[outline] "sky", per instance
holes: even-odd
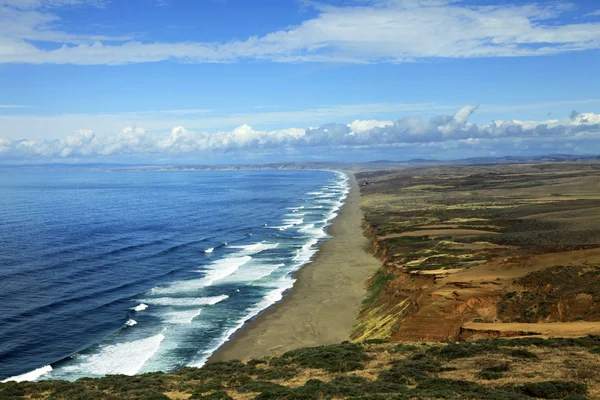
[[[117,162],[122,163],[257,163],[287,161],[351,161],[427,159],[455,159],[479,156],[566,154],[600,154],[600,5],[599,1],[397,0],[0,0],[0,164]]]

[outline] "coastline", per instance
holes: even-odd
[[[285,293],[283,300],[270,307],[257,317],[249,321],[228,341],[209,357],[208,362],[236,359],[244,360],[277,354],[296,348],[338,343],[348,339],[362,303],[366,295],[365,282],[380,265],[379,261],[366,251],[368,240],[364,235],[361,227],[362,213],[359,207],[360,201],[360,192],[353,173],[347,173],[350,185],[350,191],[346,200],[339,213],[327,230],[330,237],[321,244],[313,260],[305,265],[294,274],[296,281],[293,287]]]

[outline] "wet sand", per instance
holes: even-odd
[[[361,305],[366,295],[365,282],[375,271],[382,264],[365,250],[369,240],[364,237],[361,226],[362,214],[359,207],[360,200],[359,189],[353,175],[349,173],[351,190],[344,206],[328,230],[331,237],[321,244],[318,252],[312,261],[303,267],[295,274],[296,282],[293,288],[286,293],[283,300],[270,308],[253,320],[247,323],[236,335],[209,358],[209,362],[233,359],[247,360],[280,353],[296,348],[338,343],[348,339]]]

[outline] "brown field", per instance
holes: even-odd
[[[600,334],[600,163],[553,163],[552,164],[436,167],[359,173],[365,227],[375,252],[385,263],[369,282],[370,297],[366,300],[354,330],[353,339],[383,338],[398,341],[468,340],[472,338],[535,335],[546,337]]]

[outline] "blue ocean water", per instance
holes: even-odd
[[[282,293],[293,285],[292,273],[311,259],[348,191],[347,179],[343,174],[323,171],[105,172],[11,172],[0,175],[0,380],[65,379],[112,374],[130,374],[200,365],[246,321],[282,298]]]

